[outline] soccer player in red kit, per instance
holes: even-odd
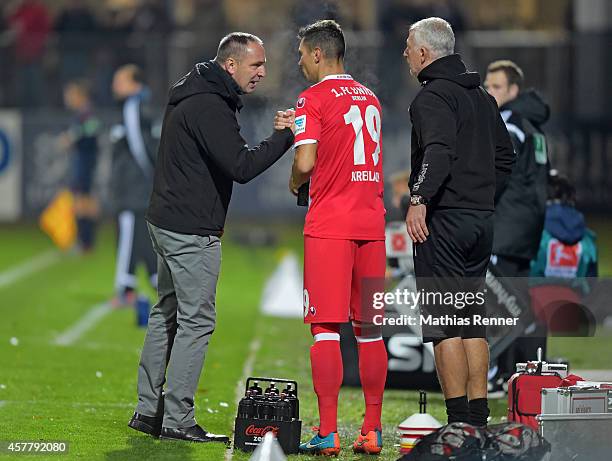
[[[358,344],[360,376],[365,400],[365,416],[361,431],[353,445],[354,452],[376,454],[382,449],[381,409],[387,370],[387,355],[380,326],[374,325],[371,299],[362,303],[362,294],[384,279],[385,263],[381,117],[381,107],[374,93],[345,73],[343,59],[346,45],[340,25],[330,20],[321,20],[300,30],[300,67],[305,77],[314,84],[300,95],[296,107],[295,156],[289,188],[296,195],[300,186],[310,180],[309,205],[304,228],[304,322],[310,324],[314,340],[310,355],[314,388],[318,398],[320,422],[317,434],[309,441],[300,445],[301,452],[336,456],[341,449],[337,429],[337,405],[343,374],[339,332],[341,323],[351,320]]]

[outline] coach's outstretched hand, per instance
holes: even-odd
[[[294,124],[295,118],[295,109],[291,108],[284,111],[277,111],[274,120],[274,130],[282,130],[286,128],[290,128],[295,134],[295,128]]]

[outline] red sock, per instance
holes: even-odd
[[[339,324],[316,325],[312,325],[311,330],[315,339],[315,343],[311,348],[310,356],[311,358],[312,376],[315,393],[317,393],[320,419],[319,434],[324,437],[333,432],[337,432],[337,411],[338,397],[343,377],[343,369],[339,338]],[[337,339],[327,339],[317,340],[320,333],[323,337],[334,338],[337,334]]]
[[[365,416],[361,431],[363,435],[375,429],[382,429],[381,417],[383,396],[387,373],[387,354],[383,339],[374,341],[358,343],[360,377],[364,395],[365,403]]]

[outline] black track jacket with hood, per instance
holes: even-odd
[[[410,182],[411,193],[430,200],[431,206],[485,210],[494,210],[494,198],[502,192],[512,171],[515,155],[511,141],[494,99],[481,87],[478,72],[468,72],[458,53],[436,59],[417,75],[422,87],[410,107],[410,115],[412,123],[412,168]]]
[[[198,64],[171,88],[163,124],[153,190],[146,218],[151,223],[158,227],[179,233],[222,236],[234,181],[242,184],[248,182],[271,166],[290,148],[294,140],[293,134],[289,128],[274,133],[255,147],[249,148],[241,135],[236,113],[242,108],[239,85],[216,62],[210,61]]]
[[[496,205],[494,220],[494,231],[493,254],[517,259],[530,260],[537,256],[545,218],[549,164],[546,138],[541,127],[549,119],[550,109],[539,94],[533,90],[526,90],[517,97],[500,108],[500,112],[517,152],[517,161],[504,191]]]

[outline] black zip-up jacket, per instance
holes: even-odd
[[[198,64],[171,88],[163,125],[153,190],[146,218],[151,223],[158,227],[179,233],[222,236],[234,181],[242,184],[248,182],[271,166],[290,148],[295,138],[289,128],[275,132],[268,138],[250,149],[241,135],[236,113],[242,108],[239,86],[215,61]]]
[[[494,198],[501,193],[512,170],[515,157],[511,141],[494,99],[480,85],[480,78],[477,72],[468,72],[459,55],[453,54],[436,60],[419,73],[418,78],[423,85],[410,107],[410,115],[412,123],[412,169],[410,181],[411,194],[424,196],[434,206],[483,210],[494,210]]]
[[[500,111],[517,153],[517,160],[507,185],[496,206],[494,218],[494,232],[493,253],[497,255],[530,260],[536,257],[544,225],[547,194],[547,185],[549,165],[546,139],[541,127],[549,118],[550,109],[538,93],[533,90],[527,90],[520,93],[518,97],[501,107]]]

